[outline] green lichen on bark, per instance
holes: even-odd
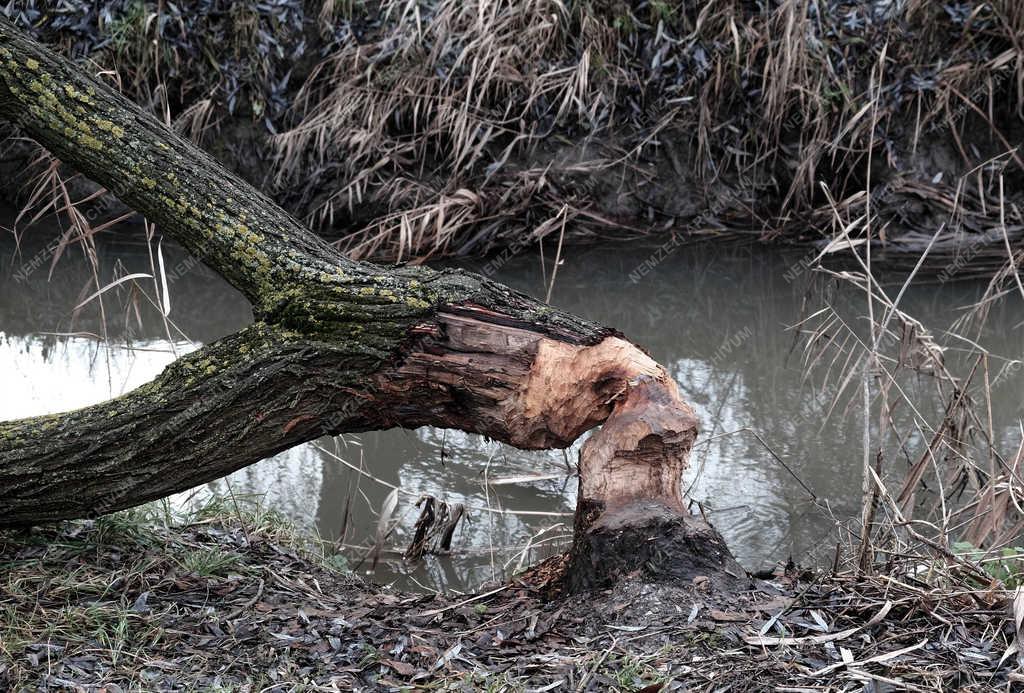
[[[0,525],[17,525],[49,519],[89,516],[163,496],[208,480],[212,469],[222,475],[332,429],[332,422],[351,420],[359,405],[350,392],[364,364],[380,357],[365,347],[347,350],[335,343],[315,343],[272,325],[259,323],[176,361],[155,380],[119,398],[72,412],[0,424]],[[297,410],[303,413],[295,424]]]

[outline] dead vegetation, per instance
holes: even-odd
[[[115,70],[124,89],[258,181],[307,221],[332,234],[352,256],[408,259],[526,247],[540,241],[636,238],[658,233],[697,237],[803,242],[827,240],[836,207],[851,218],[870,212],[880,229],[872,241],[898,262],[907,250],[915,258],[938,227],[949,256],[972,254],[987,272],[997,248],[985,234],[1000,222],[993,182],[1000,174],[1007,179],[1005,216],[1011,241],[1019,239],[1019,189],[1024,17],[1016,3],[1007,1],[958,3],[785,0],[764,6],[732,0],[704,3],[514,0],[480,4],[440,0],[417,3],[384,0],[372,3],[282,3],[250,8],[244,3],[111,3],[83,12],[31,13],[32,3],[11,3],[5,11],[42,35]],[[205,69],[211,42],[217,42],[216,70]],[[251,133],[243,132],[246,120],[260,125]]]
[[[371,42],[345,45],[313,71],[294,105],[301,122],[274,140],[281,157],[278,179],[299,181],[312,171],[328,173],[341,184],[332,191],[307,194],[313,223],[345,227],[344,247],[357,255],[414,256],[486,250],[552,233],[550,221],[566,204],[571,212],[570,239],[631,238],[659,229],[699,236],[751,236],[774,240],[821,240],[815,220],[832,211],[817,182],[828,179],[838,205],[852,210],[866,206],[864,162],[876,156],[874,211],[889,227],[880,244],[920,252],[916,234],[945,222],[950,231],[972,234],[993,221],[992,208],[970,202],[993,195],[982,176],[965,181],[967,172],[1010,167],[1017,180],[1021,161],[1002,129],[1020,126],[1011,104],[1018,103],[1020,12],[996,2],[946,9],[930,3],[889,4],[791,1],[760,11],[739,2],[694,3],[498,2],[484,10],[473,4],[442,2],[419,6],[382,2],[382,27]],[[953,140],[950,152],[935,140]]]
[[[905,310],[900,302],[941,240],[939,231],[925,241],[927,247],[898,284],[880,282],[873,260],[874,240],[882,230],[869,214],[847,221],[836,211],[836,237],[813,262],[828,254],[843,254],[850,270],[815,269],[859,295],[852,312],[837,296],[824,293],[820,306],[798,323],[806,373],[832,399],[828,415],[861,418],[862,502],[860,519],[842,524],[832,560],[833,570],[845,574],[848,587],[877,575],[886,584],[958,587],[962,596],[981,604],[990,589],[998,589],[1012,616],[1008,623],[1019,629],[1024,615],[1021,587],[1020,538],[1024,523],[1021,476],[1024,447],[1020,411],[993,411],[992,391],[1012,380],[1020,362],[1016,354],[993,354],[983,346],[987,315],[995,299],[1015,290],[1024,298],[1007,228],[997,237],[1004,253],[996,260],[1007,268],[997,273],[983,299],[974,305],[961,307],[962,315],[948,332],[935,335]],[[921,385],[933,390],[943,407],[932,410],[917,393]],[[1001,655],[1007,662],[1019,652],[1016,639]],[[936,680],[928,688],[940,689],[954,684]],[[992,201],[997,210],[1007,208],[1004,197]],[[974,666],[963,660],[953,670],[958,672]],[[844,655],[845,667],[853,668],[853,662]],[[1022,681],[1019,670],[1010,679]]]

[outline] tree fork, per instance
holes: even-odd
[[[388,269],[347,259],[263,195],[129,101],[0,19],[0,113],[68,164],[104,186],[228,280],[252,302],[255,324],[176,361],[151,383],[111,401],[64,414],[0,423],[0,527],[98,515],[168,495],[219,477],[285,449],[325,434],[433,425],[480,433],[522,448],[566,447],[586,430],[605,422],[584,448],[570,581],[583,590],[643,567],[662,576],[690,579],[698,571],[738,571],[718,535],[686,518],[678,485],[698,424],[663,367],[614,331],[557,310],[488,279],[462,272],[410,267]],[[623,551],[623,542],[640,541],[644,549]]]

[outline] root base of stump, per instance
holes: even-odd
[[[733,592],[749,588],[750,581],[746,572],[735,560],[721,535],[707,523],[698,518],[684,515],[659,503],[641,502],[610,512],[605,512],[585,530],[577,532],[565,577],[567,588],[571,593],[606,588],[623,579],[635,577],[648,582],[671,581],[684,582],[718,592]]]

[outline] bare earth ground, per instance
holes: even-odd
[[[633,691],[1010,690],[1018,664],[1005,592],[930,587],[912,577],[860,579],[790,574],[760,584],[760,590],[736,595],[709,594],[694,585],[622,583],[612,590],[581,597],[557,596],[558,560],[540,565],[511,583],[474,597],[402,594],[369,584],[337,568],[338,561],[264,511],[233,515],[219,511],[197,514],[183,523],[166,523],[129,512],[95,521],[0,535],[0,688],[105,691],[136,690],[610,690]]]

